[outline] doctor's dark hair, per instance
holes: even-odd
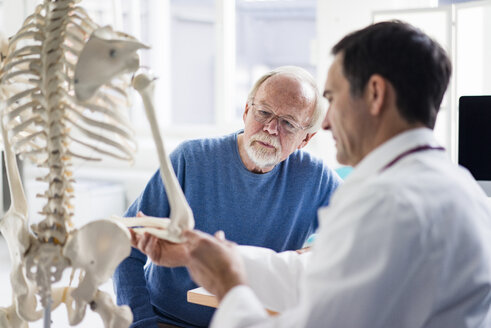
[[[332,51],[334,55],[342,54],[343,58],[343,72],[350,85],[350,92],[353,97],[357,97],[362,94],[370,77],[374,74],[379,74],[390,82],[395,89],[397,106],[402,117],[410,123],[419,122],[430,128],[434,127],[437,114],[449,81],[452,69],[450,61],[445,52],[440,45],[418,29],[406,23],[398,21],[391,21],[374,24],[346,36],[333,47]]]

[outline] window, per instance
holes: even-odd
[[[170,88],[172,96],[170,121],[176,125],[199,125],[214,124],[215,116],[215,103],[214,94],[217,87],[214,77],[217,51],[215,44],[215,30],[216,14],[214,1],[206,0],[171,0],[171,60],[171,84]]]
[[[465,95],[487,95],[491,94],[491,40],[486,32],[491,31],[491,1],[486,1],[456,5],[455,25],[455,34],[456,40],[455,55],[456,98]]]
[[[236,6],[237,10],[236,73],[236,95],[234,115],[237,119],[242,117],[247,96],[252,85],[264,73],[279,66],[288,65],[294,65],[306,68],[314,77],[316,72],[316,66],[311,54],[312,45],[316,35],[316,1],[256,1],[238,0]]]
[[[283,65],[299,65],[315,74],[316,68],[310,52],[312,42],[316,34],[316,0],[268,0],[264,1],[240,0],[144,0],[123,0],[108,2],[85,0],[80,4],[88,9],[99,24],[110,24],[138,38],[152,47],[149,51],[141,51],[143,64],[151,68],[159,78],[155,95],[156,107],[160,125],[171,135],[204,136],[211,130],[220,133],[242,126],[242,115],[249,90],[256,79],[268,70]],[[139,99],[135,99],[136,105],[131,114],[139,135],[144,136],[148,134],[146,119],[138,103]]]

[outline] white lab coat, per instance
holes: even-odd
[[[491,207],[485,195],[466,170],[459,168],[450,162],[445,151],[427,150],[407,155],[385,170],[384,166],[400,154],[419,145],[437,145],[430,129],[416,129],[396,136],[373,151],[360,163],[332,198],[330,206],[319,211],[320,223],[317,239],[311,252],[300,255],[294,252],[274,253],[268,249],[240,246],[248,273],[250,286],[236,286],[224,298],[212,321],[212,327],[310,327],[343,328],[367,327],[408,328],[491,327]],[[282,312],[279,316],[269,317],[263,307]]]

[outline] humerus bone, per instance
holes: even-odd
[[[187,202],[177,179],[175,175],[169,158],[166,153],[158,127],[153,104],[153,98],[154,80],[144,74],[139,74],[133,80],[133,86],[140,94],[142,98],[148,119],[156,145],[160,164],[160,172],[167,194],[171,210],[170,215],[170,222],[166,230],[163,230],[160,235],[160,238],[176,242],[183,242],[182,232],[194,228],[194,219],[193,214]]]
[[[185,241],[181,233],[194,227],[194,219],[193,214],[187,202],[177,179],[174,173],[169,157],[167,156],[157,123],[153,103],[153,96],[154,80],[145,74],[137,74],[133,80],[133,86],[140,94],[143,101],[147,116],[156,145],[160,166],[160,174],[165,187],[171,210],[169,219],[163,218],[142,217],[130,218],[112,218],[128,227],[133,227],[135,232],[141,234],[147,232],[159,238],[178,243]]]

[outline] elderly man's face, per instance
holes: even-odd
[[[244,147],[249,158],[257,167],[264,168],[272,167],[284,160],[296,149],[303,147],[302,143],[308,134],[302,128],[309,126],[314,110],[315,94],[311,87],[289,76],[283,75],[274,75],[265,81],[259,88],[254,98],[253,105],[248,104],[243,116],[245,124],[244,133]],[[269,117],[265,122],[264,116]]]
[[[331,129],[336,145],[338,162],[342,164],[354,166],[360,162],[365,153],[363,149],[366,127],[366,123],[369,119],[368,112],[363,97],[353,98],[350,93],[350,85],[343,72],[341,55],[337,55],[329,70],[325,86],[324,95],[329,103],[328,113],[323,123],[323,129]]]

